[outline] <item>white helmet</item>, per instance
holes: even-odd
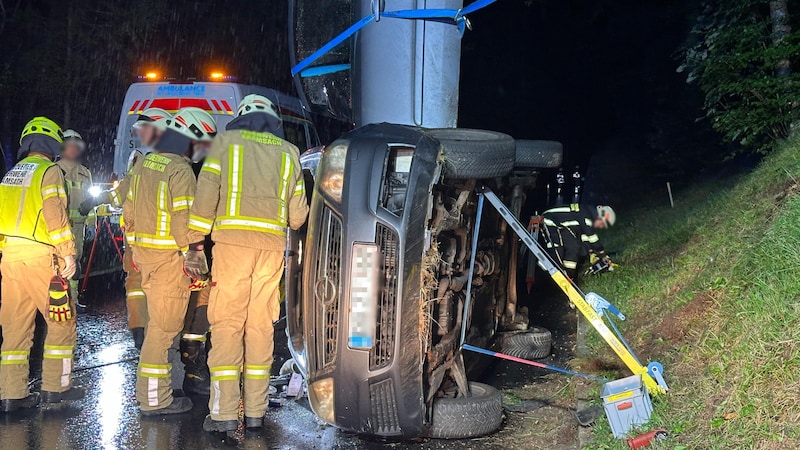
[[[238,116],[242,116],[248,114],[256,112],[263,112],[268,114],[281,121],[282,121],[280,113],[276,105],[266,97],[255,94],[249,94],[242,99],[238,106]]]
[[[193,140],[207,142],[211,142],[217,133],[217,127],[214,118],[207,112],[199,108],[193,107],[187,107],[178,111],[174,117],[163,122],[166,129],[173,130]]]
[[[614,225],[616,221],[616,214],[614,210],[610,206],[602,205],[598,205],[597,208],[598,217],[609,227]]]
[[[73,143],[77,144],[81,151],[85,151],[85,143],[81,135],[74,130],[68,129],[63,132],[63,144],[65,145],[68,143]]]
[[[148,108],[140,113],[136,121],[133,125],[134,128],[137,128],[147,124],[152,124],[160,119],[168,118],[172,117],[168,112],[160,108]]]

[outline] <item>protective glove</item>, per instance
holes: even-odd
[[[49,303],[48,310],[50,319],[57,322],[61,322],[69,320],[73,317],[69,301],[68,290],[68,283],[66,279],[61,276],[57,275],[51,278],[49,290]]]
[[[183,272],[189,277],[193,279],[199,279],[205,275],[206,279],[209,272],[209,268],[204,250],[204,242],[197,242],[199,243],[190,244],[189,250],[184,253],[184,265]]]
[[[201,291],[206,288],[209,284],[210,277],[206,274],[201,276],[197,278],[192,278],[189,287],[189,291]]]
[[[76,259],[74,255],[64,256],[65,266],[60,272],[61,276],[66,279],[71,279],[75,274],[77,270],[77,266]]]
[[[79,209],[79,213],[83,216],[87,216],[91,211],[94,208],[98,205],[98,199],[95,197],[89,197],[80,204]]]

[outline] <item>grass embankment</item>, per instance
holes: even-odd
[[[677,194],[675,209],[663,206],[643,208],[621,217],[621,225],[604,236],[607,249],[618,252],[615,261],[622,265],[616,272],[587,280],[586,289],[596,291],[617,305],[629,318],[621,324],[624,333],[642,359],[663,362],[670,393],[653,399],[655,412],[648,429],[665,426],[671,434],[670,440],[653,446],[662,449],[800,449],[800,194],[800,137],[796,137],[767,158],[752,173],[722,182],[708,182]],[[608,423],[602,418],[594,428],[595,449],[628,448],[625,442],[611,439]],[[592,329],[588,336],[589,347],[603,362],[616,359]]]

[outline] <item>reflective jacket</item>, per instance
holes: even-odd
[[[130,175],[126,173],[119,181],[116,187],[110,190],[105,191],[101,193],[98,199],[98,204],[110,204],[117,208],[122,207],[130,187]]]
[[[306,220],[308,209],[298,148],[274,135],[244,130],[230,130],[217,136],[199,174],[196,199],[191,209],[189,226],[191,242],[201,242],[204,236],[213,231],[212,240],[216,243],[224,243],[266,250],[283,251],[286,245],[287,226],[298,230]]]
[[[75,255],[75,245],[67,213],[67,196],[64,177],[60,168],[45,158],[37,155],[27,157],[14,166],[3,178],[0,184],[0,235],[5,236],[6,245],[10,247],[20,240],[39,243],[54,247],[59,257]]]
[[[572,204],[574,205],[553,208],[543,213],[543,221],[545,226],[556,229],[560,234],[562,240],[569,239],[573,239],[583,247],[585,253],[603,253],[604,249],[594,228],[593,223],[597,216],[596,208],[584,205]],[[548,232],[552,233],[553,229]]]
[[[61,159],[55,163],[64,171],[64,176],[68,190],[68,208],[70,221],[74,225],[81,225],[85,222],[86,218],[79,213],[80,205],[88,196],[88,190],[92,184],[92,180],[91,173],[88,168],[75,161],[70,161]]]
[[[188,212],[194,198],[196,181],[188,159],[183,156],[169,153],[151,153],[137,163],[129,174],[130,182],[127,197],[123,205],[123,215],[125,223],[125,233],[129,244],[140,247],[158,249],[187,251],[189,243],[187,236]]]

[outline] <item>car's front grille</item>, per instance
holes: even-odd
[[[317,342],[318,368],[323,369],[331,366],[335,361],[337,350],[340,302],[341,298],[342,225],[341,219],[334,214],[329,208],[325,207],[322,214],[320,238],[314,285],[314,295],[317,308]]]
[[[397,435],[401,433],[397,410],[397,405],[393,380],[387,379],[370,385],[371,428],[374,434],[388,436]]]
[[[383,256],[382,261],[381,274],[383,281],[378,305],[375,338],[375,344],[370,352],[370,370],[375,370],[387,366],[391,361],[393,356],[395,343],[395,329],[397,310],[397,304],[398,278],[397,274],[398,264],[398,240],[397,235],[394,231],[379,223],[377,226],[375,243],[379,246]]]

